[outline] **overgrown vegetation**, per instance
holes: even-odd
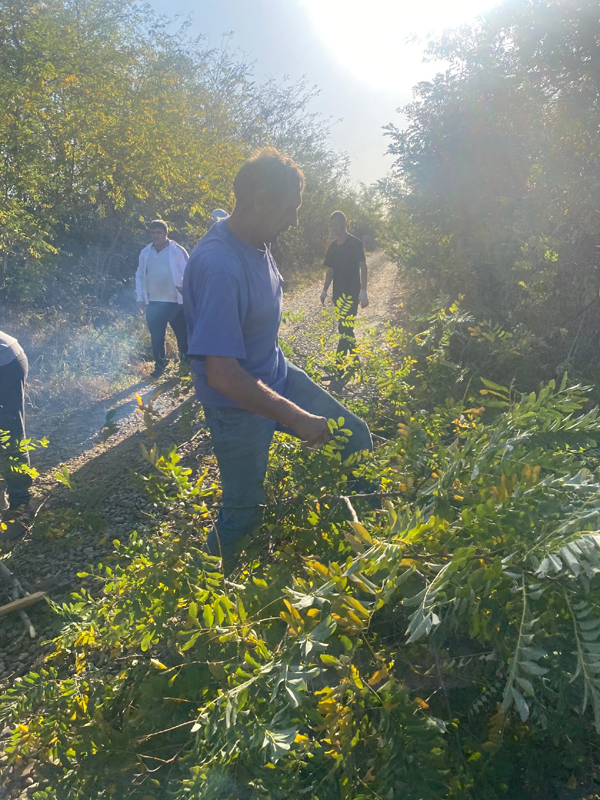
[[[45,781],[37,800],[99,800],[119,796],[142,800],[552,800],[597,797],[600,740],[600,414],[594,404],[598,235],[598,10],[591,2],[519,0],[486,16],[479,27],[447,35],[431,50],[451,67],[431,83],[419,86],[406,131],[390,129],[396,176],[359,197],[367,220],[360,222],[356,199],[344,189],[344,160],[326,149],[326,124],[307,114],[308,86],[254,86],[244,65],[206,50],[132,5],[6,2],[1,8],[9,81],[0,82],[5,142],[4,295],[37,303],[51,280],[68,263],[84,315],[90,295],[116,299],[128,272],[119,256],[138,249],[147,218],[163,214],[181,236],[197,236],[212,205],[228,205],[231,175],[252,146],[271,140],[298,158],[308,176],[302,227],[281,242],[280,255],[287,262],[310,263],[320,247],[331,202],[353,213],[357,224],[376,224],[384,195],[393,251],[407,276],[408,312],[413,315],[405,330],[393,325],[366,333],[351,360],[350,407],[368,421],[377,443],[374,455],[339,463],[344,419],[331,420],[332,442],[317,454],[282,435],[274,443],[267,484],[270,504],[262,531],[226,579],[201,548],[220,492],[206,473],[183,469],[176,451],[159,452],[149,439],[147,490],[170,514],[147,538],[134,532],[127,547],[116,541],[114,557],[81,577],[82,589],[55,609],[63,628],[39,672],[21,678],[0,697],[0,719],[13,730],[7,750],[11,760],[32,760]],[[333,363],[329,321],[314,333],[322,348],[303,365],[318,380]],[[381,487],[383,504],[356,492],[356,478]],[[164,131],[153,103],[164,103],[179,126]],[[98,252],[98,275],[77,259]],[[135,139],[141,148],[133,154],[122,143]],[[155,147],[166,136],[165,152],[157,160]],[[24,55],[56,52],[55,59]],[[116,106],[106,118],[104,99]]]
[[[600,497],[597,442],[600,426],[597,409],[586,409],[586,388],[570,386],[567,377],[527,396],[489,382],[436,406],[428,402],[431,384],[446,379],[439,393],[451,397],[462,384],[459,363],[449,379],[451,329],[461,310],[453,307],[417,337],[394,327],[366,337],[361,349],[353,407],[366,415],[380,443],[371,459],[340,464],[335,440],[345,435],[342,420],[332,421],[333,443],[321,453],[309,453],[283,434],[274,446],[269,477],[270,509],[262,535],[226,580],[201,549],[216,488],[180,465],[176,452],[147,451],[155,469],[148,489],[170,509],[169,521],[144,540],[135,533],[126,547],[117,544],[115,559],[82,578],[84,587],[59,609],[65,626],[42,670],[21,680],[2,697],[2,717],[13,726],[9,757],[38,759],[50,784],[38,798],[260,798],[557,798],[594,793],[600,722],[598,569]],[[357,475],[380,481],[386,507],[375,511],[347,482]]]
[[[396,258],[407,270],[407,287],[421,313],[435,298],[465,296],[468,308],[487,325],[487,337],[502,329],[527,346],[525,356],[489,378],[510,381],[516,375],[521,386],[535,387],[540,380],[550,380],[561,365],[596,383],[598,376],[600,205],[600,92],[598,7],[592,0],[576,3],[565,0],[522,0],[502,3],[474,26],[451,31],[429,48],[431,57],[444,59],[450,66],[433,81],[417,85],[414,100],[405,110],[409,124],[402,130],[389,125],[390,151],[396,156],[395,179],[388,186],[393,206],[392,224]]]

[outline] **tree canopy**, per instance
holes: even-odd
[[[191,38],[188,25],[176,25],[130,0],[4,0],[0,4],[0,248],[2,257],[0,291],[7,301],[67,302],[74,295],[106,303],[129,278],[149,219],[164,217],[182,243],[192,245],[204,231],[212,207],[232,208],[232,178],[246,156],[256,147],[273,143],[299,161],[307,176],[302,227],[281,244],[281,256],[288,267],[310,263],[324,248],[329,213],[340,204],[351,211],[354,197],[347,183],[347,156],[333,152],[328,143],[330,122],[309,110],[315,90],[305,82],[254,82],[250,66],[232,56],[227,48],[209,49],[201,38]]]
[[[445,72],[416,87],[414,101],[407,106],[408,126],[403,130],[388,125],[389,151],[395,155],[397,257],[429,282],[430,294],[465,295],[474,313],[512,330],[521,325],[534,334],[550,372],[562,360],[590,361],[600,325],[596,304],[585,317],[585,330],[590,336],[581,338],[571,353],[575,333],[561,334],[559,330],[599,294],[598,271],[600,249],[600,68],[599,51],[600,19],[596,2],[517,0],[502,4],[476,25],[448,33],[430,48],[430,55],[450,63]]]

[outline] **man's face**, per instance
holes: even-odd
[[[166,245],[168,236],[164,229],[160,228],[153,228],[149,230],[152,243],[157,250],[163,249]]]
[[[330,220],[330,226],[332,234],[335,237],[342,236],[346,231],[346,225],[345,221],[341,218],[336,217]]]
[[[299,186],[293,184],[288,187],[283,195],[279,197],[277,202],[270,199],[265,205],[264,209],[265,231],[265,241],[268,242],[274,241],[280,234],[286,232],[289,228],[298,226],[298,210],[301,206],[302,200],[301,192]]]

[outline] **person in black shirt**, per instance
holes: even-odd
[[[327,268],[324,286],[321,296],[321,302],[324,306],[329,287],[333,280],[333,300],[340,313],[338,329],[340,336],[337,352],[340,359],[355,349],[356,341],[354,331],[354,325],[359,303],[363,309],[368,306],[367,285],[368,276],[364,248],[361,240],[348,233],[346,215],[340,211],[335,211],[330,218],[331,230],[336,239],[329,245],[324,263]]]

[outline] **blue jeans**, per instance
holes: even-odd
[[[183,310],[183,306],[175,302],[150,301],[146,307],[146,319],[151,338],[153,357],[157,367],[162,367],[166,365],[165,340],[167,325],[170,325],[176,337],[180,358],[186,356],[188,348],[187,331]]]
[[[207,551],[226,558],[232,555],[239,540],[257,529],[262,521],[265,500],[264,481],[268,465],[269,449],[275,430],[285,430],[274,421],[243,409],[205,405],[204,410],[220,472],[223,506],[207,539]],[[307,412],[330,419],[345,418],[345,427],[353,432],[341,455],[343,460],[354,452],[373,449],[371,436],[366,423],[350,412],[328,393],[312,381],[305,372],[288,362],[284,396]]]

